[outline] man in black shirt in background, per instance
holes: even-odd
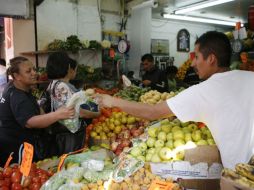
[[[141,59],[142,63],[143,69],[145,72],[145,73],[142,77],[142,85],[145,87],[151,87],[151,89],[156,90],[160,92],[164,92],[168,91],[168,83],[167,78],[165,73],[155,66],[153,56],[150,54],[144,54]]]

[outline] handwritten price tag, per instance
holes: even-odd
[[[33,157],[34,149],[32,145],[28,143],[24,142],[24,147],[22,159],[20,170],[21,172],[24,176],[28,176],[31,168]]]
[[[60,158],[57,171],[59,172],[60,171],[62,166],[64,163],[65,158],[69,155],[67,154],[63,154]]]
[[[153,180],[153,181],[149,189],[150,190],[172,190],[172,189],[174,185],[173,183],[169,182],[162,181],[158,180]]]
[[[12,155],[13,155],[13,151],[9,156],[4,166],[4,168],[5,168],[9,167],[10,163],[13,158]]]

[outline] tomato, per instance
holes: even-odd
[[[96,118],[95,117],[92,121],[93,124],[97,124],[98,123],[98,119]]]
[[[20,183],[21,182],[22,174],[21,172],[17,171],[16,171],[12,173],[11,178],[12,183]]]
[[[3,173],[1,171],[0,174],[0,180],[4,179]]]
[[[6,186],[10,186],[11,184],[11,178],[5,178],[4,181],[6,182]]]
[[[42,185],[49,179],[44,178],[41,178],[41,183]]]
[[[9,187],[7,186],[2,186],[1,185],[0,190],[9,190]]]
[[[32,177],[32,182],[35,183],[40,183],[40,177]]]
[[[32,163],[31,168],[30,172],[31,171],[36,171],[37,169],[37,167],[35,163]]]
[[[6,186],[6,181],[4,180],[0,180],[0,188],[2,186]]]
[[[13,183],[11,186],[11,190],[22,190],[22,186],[18,183]]]
[[[39,183],[33,183],[30,187],[29,189],[32,190],[40,190],[41,184]]]
[[[4,169],[3,172],[3,177],[7,178],[5,177],[11,177],[12,173],[12,168],[8,167]]]

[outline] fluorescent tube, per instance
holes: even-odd
[[[168,14],[163,14],[163,17],[169,19],[179,20],[188,21],[197,22],[213,24],[222,25],[230,26],[234,26],[236,25],[236,21],[234,22],[233,20],[232,22],[230,21],[219,20],[203,18],[196,17],[184,16]],[[240,25],[243,26],[243,24]]]
[[[188,12],[189,12],[200,9],[213,6],[229,2],[233,1],[235,0],[210,0],[203,2],[194,4],[189,6],[187,6],[184,8],[180,8],[180,9],[175,11],[174,13],[177,14],[182,14]]]

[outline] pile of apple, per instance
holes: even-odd
[[[140,97],[140,102],[150,104],[156,104],[166,100],[172,97],[173,97],[183,90],[185,89],[183,88],[182,88],[177,91],[171,91],[170,93],[166,92],[161,93],[156,90],[151,90],[147,92],[141,96]]]
[[[132,148],[130,152],[130,156],[140,159],[147,162],[159,162],[177,160],[184,160],[184,149],[187,148],[194,147],[200,145],[216,145],[211,134],[207,127],[203,125],[200,129],[197,124],[199,123],[191,122],[182,123],[177,119],[170,121],[167,119],[162,121],[156,126],[150,126],[148,130],[148,139],[140,143],[136,146]]]
[[[95,124],[90,134],[91,137],[97,140],[108,140],[111,144],[110,149],[117,155],[118,155],[122,152],[125,147],[130,147],[131,145],[131,139],[140,135],[144,132],[144,128],[148,125],[149,122],[120,111],[121,112],[112,112],[111,116],[107,118],[102,122],[99,122]]]

